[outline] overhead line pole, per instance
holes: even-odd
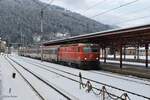
[[[44,31],[43,26],[44,22],[43,17],[44,19],[43,15],[44,17],[44,11],[48,6],[49,8],[49,5],[55,0],[51,0],[50,3],[42,8],[41,9],[40,15],[41,17],[41,33],[42,35]],[[42,42],[43,39],[41,37],[41,61],[43,61],[43,42],[42,44],[43,40]]]
[[[41,34],[43,34],[43,13],[44,13],[42,9],[41,10]],[[43,61],[43,42],[42,44],[43,40],[42,42],[43,39],[41,37],[41,61]]]

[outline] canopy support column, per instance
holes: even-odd
[[[148,44],[147,42],[145,45],[145,51],[146,61],[145,59],[146,68],[148,68],[148,47],[149,49]]]
[[[124,61],[126,58],[126,46],[124,46]]]
[[[120,44],[120,67],[122,70],[122,44]]]
[[[137,47],[137,60],[139,60],[139,44]]]
[[[104,49],[104,63],[106,63],[106,55],[107,57],[106,52],[106,46]]]

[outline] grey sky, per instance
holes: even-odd
[[[136,2],[127,6],[121,8],[107,13],[103,15],[92,18],[98,21],[103,23],[117,25],[123,27],[138,26],[136,25],[149,24],[150,22],[150,12],[149,14],[150,8],[150,0],[140,0]],[[52,3],[55,5],[57,5],[63,7],[67,9],[81,14],[86,16],[90,18],[95,15],[102,12],[107,10],[110,9],[117,7],[121,5],[136,0],[56,0]],[[40,0],[47,3],[51,0]],[[92,7],[92,9],[88,10],[87,9]],[[95,6],[93,8],[93,5],[97,5]]]

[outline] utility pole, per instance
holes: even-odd
[[[44,13],[43,9],[41,9],[41,33],[43,33],[43,17]]]
[[[43,34],[43,13],[44,13],[43,9],[41,9],[41,34]],[[43,61],[43,42],[42,44],[43,40],[41,35],[41,61]]]
[[[20,39],[21,43],[20,41],[20,47],[19,45],[18,43],[17,49],[18,55],[19,53],[19,48],[21,48],[22,50],[23,46],[23,38],[22,29],[20,27],[20,35],[21,35]]]
[[[1,52],[1,51],[2,47],[1,49],[2,44],[1,37],[0,38],[0,54]]]

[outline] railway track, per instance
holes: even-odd
[[[56,72],[46,68],[44,68],[38,65],[32,64],[34,63],[28,63],[35,66],[39,68],[41,68],[55,74],[67,79],[68,79],[79,84],[80,84],[80,81],[74,79],[66,76],[62,74]],[[111,93],[109,93],[111,96],[122,99],[121,97]],[[92,88],[98,91],[102,91],[102,90],[93,86]],[[83,83],[84,85],[86,84],[84,83]]]
[[[31,62],[33,63],[25,61],[24,62],[31,64],[35,66],[43,69],[48,71],[59,75],[66,78],[79,83],[79,81],[73,79],[62,74],[60,74],[56,72],[49,69],[50,68],[54,70],[56,70],[67,74],[70,75],[77,77],[79,77],[78,75],[62,70],[58,69],[48,65],[43,64],[36,62],[35,63]],[[96,81],[85,77],[82,77],[83,79],[88,80],[95,83],[109,87],[117,90],[131,94],[137,96],[144,98],[148,100],[150,100],[150,97],[147,97],[133,92],[122,89],[112,86],[111,85]],[[99,90],[98,88],[94,87],[94,89]],[[43,66],[45,67],[40,67]],[[141,82],[140,84],[142,84]],[[48,68],[45,68],[46,67]]]
[[[120,73],[119,75],[123,76],[124,77],[126,78],[118,77],[118,76],[110,75],[108,72],[107,73],[105,72],[105,73],[102,73],[98,71],[90,71],[91,73],[99,74],[99,75],[104,75],[104,76],[113,77],[114,78],[125,80],[130,82],[134,82],[139,84],[147,85],[147,86],[150,86],[150,83],[146,83],[146,82],[139,82],[140,81],[132,80],[132,79],[137,79],[142,81],[147,81],[147,82],[150,82],[150,80],[142,79],[142,78],[138,78],[138,77],[129,77],[129,76],[121,75]],[[58,69],[58,70],[66,73],[66,71],[60,70]],[[40,63],[37,63],[41,65],[48,66]],[[127,78],[132,78],[132,79],[127,79]],[[72,74],[67,72],[68,74]],[[22,58],[23,59],[23,58]],[[106,73],[106,74],[105,74]],[[108,74],[107,73],[108,73]]]
[[[34,87],[22,74],[23,73],[19,73],[21,72],[8,60],[5,56],[5,58],[7,61],[12,67],[12,68],[16,70],[16,71],[23,79],[32,89],[38,96],[41,100],[46,100],[44,98]]]
[[[8,57],[7,59],[5,56],[5,58],[9,63],[21,76],[22,78],[23,76],[23,78],[32,88],[36,93],[37,95],[38,93],[38,97],[39,96],[41,100],[47,100],[45,99],[44,98],[34,87],[21,73],[12,63],[13,62],[20,66],[22,68],[26,71],[33,75],[35,77],[39,80],[41,81],[48,86],[57,92],[61,95],[68,100],[80,100],[78,98],[71,96],[73,95],[66,94],[61,91],[54,86],[49,83],[45,80],[40,77],[31,71],[26,68],[16,61]]]
[[[106,76],[115,78],[125,80],[131,82],[135,82],[136,83],[145,85],[150,86],[150,83],[141,82],[129,79],[123,78],[121,77],[108,74],[102,73],[98,71],[88,71],[91,73],[98,74]],[[78,75],[73,74],[66,71],[55,68],[44,64],[39,63],[35,62],[38,64],[48,67],[50,67],[56,70],[66,73],[71,75],[78,76]],[[149,82],[150,81],[146,80],[139,78],[133,78],[133,77],[131,78],[136,79]],[[125,76],[121,75],[124,77],[130,78],[132,77]]]

